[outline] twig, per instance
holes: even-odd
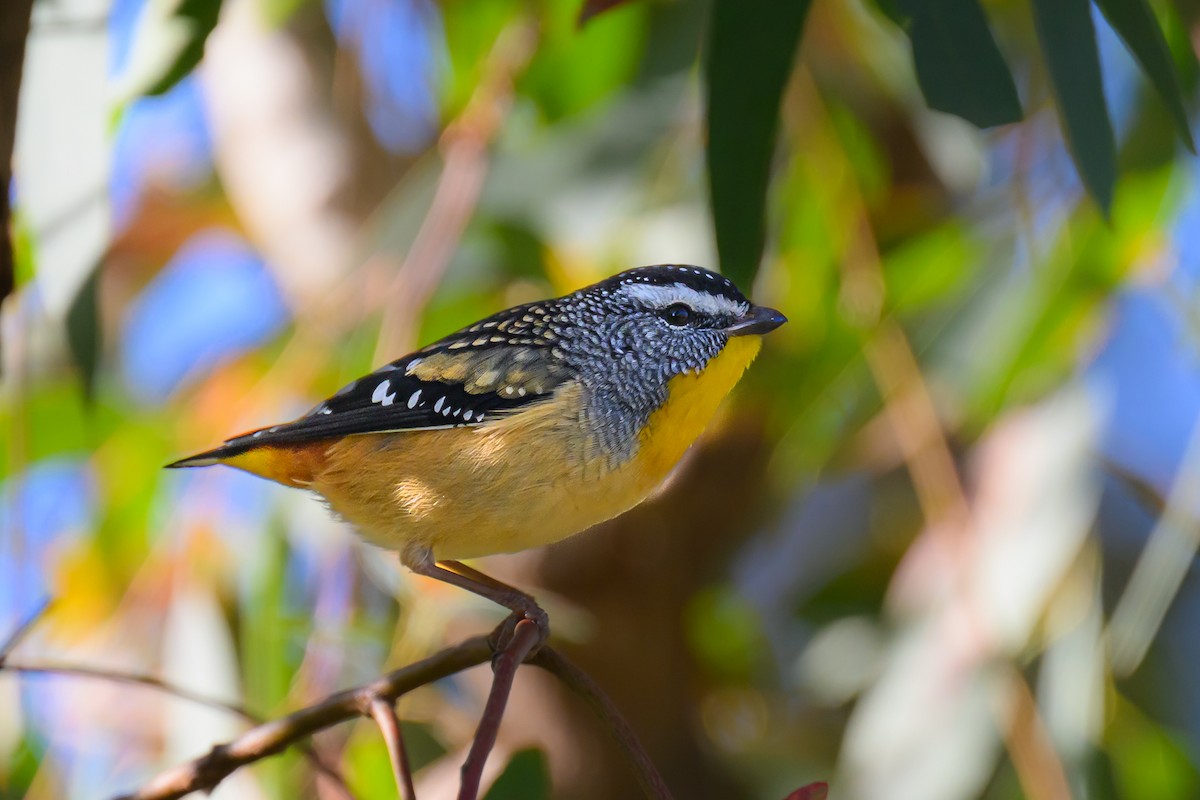
[[[529,662],[555,675],[566,686],[585,700],[600,721],[608,728],[634,768],[640,785],[646,797],[656,800],[672,800],[672,795],[666,783],[629,724],[612,701],[590,676],[558,651],[544,646]]]
[[[238,768],[279,752],[321,730],[362,715],[369,698],[378,697],[393,701],[402,694],[450,675],[488,661],[492,654],[487,637],[472,638],[413,664],[390,673],[366,685],[336,693],[318,703],[256,727],[227,743],[216,746],[206,755],[163,772],[133,792],[122,796],[122,800],[171,800],[199,790],[211,790]]]
[[[192,703],[231,713],[252,724],[260,724],[263,720],[240,705],[216,699],[172,684],[150,675],[116,672],[90,667],[62,664],[24,664],[4,663],[0,670],[31,677],[61,676],[100,680],[112,683],[146,687]]]
[[[495,743],[516,672],[538,642],[541,635],[537,625],[528,619],[523,619],[515,625],[512,637],[496,659],[493,682],[474,740],[462,769],[459,800],[476,800],[487,758]]]
[[[407,755],[399,720],[396,714],[394,701],[378,696],[373,696],[370,700],[368,706],[369,713],[379,727],[388,751],[398,792],[404,800],[415,800],[416,796],[410,764]]]
[[[386,737],[395,715],[379,708],[381,702],[391,708],[398,697],[412,690],[488,661],[495,654],[490,637],[475,637],[359,687],[338,692],[313,705],[276,720],[257,725],[234,740],[216,746],[204,756],[165,771],[119,800],[169,800],[197,791],[213,789],[238,768],[280,752],[319,731],[364,714],[374,717]],[[648,799],[673,800],[669,789],[626,720],[592,678],[554,649],[544,645],[529,661],[556,676],[570,690],[580,695],[608,728],[629,759]],[[469,770],[480,770],[494,742],[515,671],[536,644],[539,635],[535,624],[524,620],[515,627],[512,638],[497,660],[495,682],[463,773],[466,785]],[[38,668],[12,665],[6,668],[31,674],[64,674],[98,677],[164,689],[163,682],[143,676],[111,675],[84,668]],[[389,743],[394,769],[412,797],[411,780],[402,747]],[[240,708],[181,690],[177,696],[244,714]],[[478,792],[479,776],[474,776],[474,791]]]
[[[1069,800],[1072,796],[1069,782],[1046,729],[1037,711],[1036,701],[1024,677],[1013,667],[1008,670],[1014,696],[1012,702],[1012,717],[1005,735],[1006,746],[1011,754],[1018,779],[1026,796],[1032,800]]]
[[[41,603],[9,636],[0,646],[0,669],[4,666],[6,659],[32,629],[44,616],[52,604],[54,599],[47,597]]]
[[[230,713],[251,724],[263,725],[263,719],[249,711],[245,707],[200,694],[149,675],[123,673],[75,665],[51,664],[14,664],[0,659],[0,672],[8,672],[28,677],[69,677],[90,679],[151,689],[185,701]],[[353,796],[339,772],[324,761],[316,750],[310,746],[299,748],[315,772],[329,779],[340,796],[353,800]]]

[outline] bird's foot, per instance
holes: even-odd
[[[530,598],[530,602],[514,609],[510,615],[495,629],[489,638],[493,651],[493,667],[497,658],[506,651],[512,643],[517,624],[526,620],[533,622],[536,626],[538,631],[538,638],[526,658],[532,658],[548,640],[550,633],[548,614]]]

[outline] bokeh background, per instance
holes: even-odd
[[[292,417],[376,365],[501,307],[571,290],[630,266],[660,262],[723,265],[756,299],[788,314],[712,431],[657,497],[617,521],[545,551],[488,559],[480,567],[538,593],[552,613],[556,635],[626,712],[680,798],[779,798],[808,781],[831,780],[833,798],[1200,798],[1200,586],[1194,565],[1200,514],[1200,162],[1187,148],[1196,123],[1200,3],[986,0],[983,39],[971,3],[840,0],[787,4],[651,0],[589,4],[552,0],[35,0],[25,48],[11,189],[15,290],[3,303],[0,438],[0,643],[49,600],[46,614],[7,656],[8,666],[66,664],[154,677],[275,716],[489,628],[501,614],[462,592],[406,575],[391,555],[362,545],[312,498],[230,470],[163,472],[162,464],[242,430]],[[121,791],[243,729],[239,718],[139,686],[0,670],[0,798],[98,798]],[[636,797],[632,774],[587,711],[546,677],[522,672],[491,763],[495,797]],[[489,681],[480,668],[410,695],[399,704],[423,799],[450,796]],[[396,797],[382,738],[366,719],[321,733],[315,741],[360,799]],[[218,798],[333,797],[292,751],[240,772],[216,791]]]

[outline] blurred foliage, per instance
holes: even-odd
[[[834,797],[871,796],[941,798],[1036,796],[1013,755],[1016,679],[1027,683],[1072,796],[1190,798],[1200,791],[1200,693],[1194,683],[1200,592],[1193,569],[1162,593],[1173,601],[1143,666],[1126,675],[1108,659],[1108,621],[1164,506],[1188,506],[1175,487],[1199,409],[1200,171],[1193,155],[1200,7],[1190,0],[823,0],[792,2],[429,0],[119,0],[99,12],[85,0],[37,3],[22,95],[22,118],[55,121],[18,130],[13,228],[16,293],[3,304],[3,382],[0,394],[0,640],[47,595],[57,602],[12,660],[63,660],[151,674],[273,716],[412,660],[493,622],[489,610],[457,592],[404,577],[391,556],[360,546],[311,499],[232,472],[164,473],[160,465],[240,430],[292,416],[395,354],[508,305],[568,290],[640,262],[717,263],[749,293],[788,314],[702,453],[637,514],[549,551],[490,562],[522,585],[553,584],[555,629],[628,713],[681,796],[781,798],[815,779],[832,779]],[[133,688],[0,676],[0,798],[90,797],[118,791],[237,732],[236,720]],[[531,677],[506,720],[491,797],[628,797],[631,777],[589,718]],[[405,697],[399,708],[420,788],[434,795],[455,772],[480,711],[482,678],[471,672]],[[358,798],[395,797],[384,742],[365,719],[316,737]],[[235,797],[314,797],[314,776],[294,752],[250,769],[222,790]],[[104,152],[104,186],[49,180],[39,144],[67,174],[89,153]],[[58,102],[101,70],[111,103]],[[104,207],[103,258],[82,246],[85,211]],[[966,486],[922,472],[940,447]],[[967,543],[949,556],[938,548],[946,529]],[[1139,488],[1102,478],[1108,463]],[[961,494],[966,520],[941,511]]]

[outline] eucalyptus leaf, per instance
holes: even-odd
[[[1166,106],[1182,140],[1194,154],[1195,148],[1181,87],[1164,34],[1146,0],[1094,0],[1095,4],[1128,47]]]
[[[484,800],[548,800],[551,796],[551,788],[545,755],[540,749],[530,748],[515,753],[485,796]]]
[[[1041,49],[1047,65],[1067,143],[1074,161],[1087,190],[1106,215],[1110,211],[1116,176],[1116,144],[1103,90],[1098,48],[1088,0],[1032,0],[1035,25]]]
[[[136,26],[134,42],[128,64],[117,81],[117,96],[125,101],[130,101],[141,95],[160,95],[166,93],[191,72],[202,58],[207,38],[216,25],[223,0],[147,0]]]
[[[70,354],[81,376],[85,397],[90,400],[94,395],[96,377],[101,345],[101,330],[98,303],[98,291],[99,271],[97,267],[86,279],[68,308],[65,323]]]
[[[722,270],[746,290],[753,281],[766,243],[766,197],[782,99],[811,0],[776,2],[769,0],[715,0],[711,16],[706,65],[708,100],[708,140],[707,157],[715,234]]]
[[[1017,122],[1022,118],[1022,110],[1012,75],[997,45],[982,9],[976,0],[900,0],[898,6],[908,17],[907,31],[911,40],[917,77],[926,101],[931,108],[958,116],[981,128]]]

